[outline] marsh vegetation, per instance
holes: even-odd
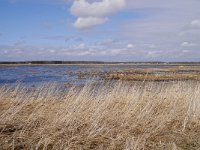
[[[111,149],[115,150],[120,149],[134,150],[147,149],[145,150],[167,149],[171,150],[180,149],[200,149],[200,83],[196,81],[160,82],[132,82],[118,81],[116,82],[111,82],[89,83],[82,87],[72,86],[69,90],[64,90],[59,86],[55,84],[48,84],[30,89],[20,85],[15,87],[5,86],[0,86],[0,149],[4,150],[11,149],[39,149],[51,150],[64,149]]]

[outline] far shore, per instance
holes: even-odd
[[[155,65],[156,66],[200,66],[200,62],[94,62],[90,61],[88,62],[82,61],[84,62],[78,61],[77,62],[75,61],[69,62],[55,61],[55,63],[50,61],[34,61],[32,62],[0,62],[0,67],[3,66],[140,66],[144,65],[149,66]]]

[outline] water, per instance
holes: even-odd
[[[64,84],[69,83],[73,83],[80,84],[85,82],[89,79],[82,78],[84,79],[80,79],[76,74],[73,74],[78,72],[93,71],[110,71],[123,68],[156,68],[160,67],[162,66],[150,65],[99,65],[95,65],[97,66],[91,65],[40,65],[31,66],[29,65],[23,65],[19,66],[0,66],[0,84],[16,84],[20,83],[30,85],[52,82],[56,82]]]

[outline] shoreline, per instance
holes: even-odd
[[[185,63],[187,64],[177,63],[161,64],[157,64],[151,63],[153,64],[147,63],[123,63],[125,64],[121,63],[117,64],[119,63],[108,64],[110,63],[100,64],[94,64],[96,63],[92,64],[93,63],[89,64],[85,63],[87,64],[0,64],[0,67],[9,66],[200,66],[200,62],[199,64],[189,64]]]

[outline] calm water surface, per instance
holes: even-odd
[[[21,65],[23,66],[0,66],[0,84],[13,84],[20,83],[32,85],[37,84],[51,82],[56,82],[65,84],[66,83],[76,83],[78,84],[86,82],[89,79],[79,79],[77,75],[71,74],[74,72],[95,71],[110,71],[122,68],[148,68],[152,67],[157,68],[162,66],[148,65],[137,65],[139,66],[134,65],[130,66],[131,65],[107,65],[103,66],[99,65],[99,66],[88,65],[82,66],[84,65],[44,65],[38,66],[40,65],[32,66],[25,66]]]

